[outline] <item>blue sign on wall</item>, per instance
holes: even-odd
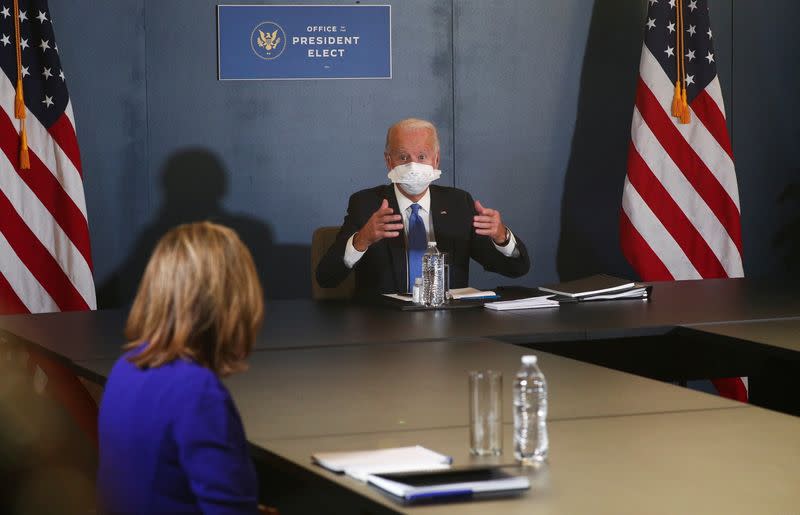
[[[218,73],[221,80],[340,79],[373,78],[391,78],[391,13],[389,5],[218,5]]]

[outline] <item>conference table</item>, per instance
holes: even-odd
[[[250,371],[226,379],[242,417],[262,479],[262,491],[285,513],[489,513],[760,512],[795,512],[800,496],[795,482],[800,472],[800,418],[736,402],[647,378],[651,369],[623,371],[588,362],[612,352],[693,347],[707,345],[715,353],[734,356],[733,368],[755,355],[774,360],[796,360],[800,349],[800,300],[788,288],[745,280],[656,282],[650,301],[588,302],[541,310],[497,312],[482,309],[406,312],[382,306],[318,303],[304,300],[268,302],[265,323],[250,359]],[[531,477],[532,489],[516,498],[410,507],[402,506],[366,485],[315,466],[309,457],[315,452],[377,448],[420,444],[452,456],[456,465],[486,464],[512,465],[511,382],[521,356],[534,348],[549,382],[551,454],[545,467],[514,469]],[[102,384],[121,349],[125,310],[0,317],[0,339],[43,349],[83,376]],[[468,454],[467,371],[486,368],[500,370],[504,377],[504,454],[496,458],[477,458]],[[589,356],[588,360],[571,359],[574,354]]]
[[[650,337],[668,334],[676,328],[721,323],[796,317],[800,316],[800,296],[784,284],[765,283],[741,279],[655,283],[651,301],[588,302],[564,305],[557,309],[546,309],[498,312],[480,309],[439,311],[401,311],[383,306],[302,300],[267,301],[263,327],[256,340],[255,349],[261,350],[429,340],[486,337],[524,345],[537,342],[602,341],[615,338]],[[71,361],[117,357],[122,343],[126,310],[116,310],[0,316],[0,333],[29,342]]]

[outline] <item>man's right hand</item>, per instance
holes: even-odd
[[[371,245],[385,238],[393,238],[399,236],[400,232],[403,228],[402,220],[402,216],[398,214],[393,214],[393,209],[389,207],[387,199],[383,199],[382,203],[378,210],[373,213],[365,225],[354,235],[352,243],[356,250],[363,252]]]

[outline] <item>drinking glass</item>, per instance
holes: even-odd
[[[470,427],[470,452],[477,456],[498,455],[502,454],[502,373],[494,370],[481,370],[469,372],[469,405]]]

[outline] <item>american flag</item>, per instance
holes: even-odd
[[[707,0],[649,0],[631,133],[626,180],[624,186],[621,219],[621,243],[623,252],[642,279],[651,281],[735,277],[743,277],[742,250],[739,198],[732,151],[718,75]],[[744,400],[747,394],[740,379],[714,380],[716,388],[724,395]],[[687,111],[682,119],[674,110],[675,83],[685,87]]]
[[[19,313],[95,309],[96,304],[88,226],[82,178],[81,164],[72,109],[46,0],[17,0],[0,0],[0,64],[3,72],[0,76],[0,144],[3,152],[0,156],[0,313]],[[15,101],[18,78],[21,74],[25,113],[24,121],[15,117]],[[27,139],[29,170],[21,165],[21,134],[23,122]],[[22,61],[17,61],[18,50]]]

